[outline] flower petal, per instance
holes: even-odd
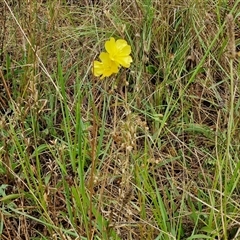
[[[92,71],[95,77],[96,75],[97,77],[101,75],[102,75],[102,71],[103,63],[102,63],[98,61],[94,61]]]
[[[110,57],[109,59],[109,54],[105,52],[101,52],[99,56],[100,60],[103,62],[107,63],[111,61]]]
[[[105,78],[103,77],[108,77],[114,73],[117,73],[119,70],[119,64],[111,60],[108,53],[104,52],[102,52],[99,57],[102,62],[96,61],[94,61],[93,66],[93,72],[94,76],[101,76],[100,79]]]
[[[117,49],[116,48],[116,43],[114,38],[112,36],[109,41],[106,41],[105,46],[106,51],[110,54],[112,55],[116,53]]]
[[[132,61],[132,57],[130,56],[122,56],[124,57],[119,56],[118,59],[117,58],[119,64],[126,68],[129,68]]]
[[[126,41],[122,39],[118,39],[115,44],[118,49],[118,50],[122,51],[123,48],[129,45],[127,43]]]
[[[106,50],[109,55],[109,58],[117,64],[127,68],[129,68],[132,61],[132,59],[130,55],[131,51],[131,49],[130,45],[128,45],[126,41],[122,39],[118,39],[116,42],[112,36],[109,41],[106,41],[105,46]]]
[[[122,49],[120,53],[119,51],[119,55],[122,56],[126,56],[130,55],[131,51],[131,47],[128,45],[124,46]]]

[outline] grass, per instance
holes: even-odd
[[[159,240],[206,239],[240,240],[240,205],[239,116],[239,54],[240,42],[239,19],[240,1],[214,1],[152,1],[148,0],[130,1],[67,1],[63,0],[29,1],[6,1],[1,2],[0,63],[0,231],[1,239],[153,239]],[[111,36],[124,39],[131,45],[133,62],[130,69],[121,69],[120,73],[100,81],[91,72],[92,63],[104,47],[104,43]]]

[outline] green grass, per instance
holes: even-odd
[[[0,139],[0,239],[154,239],[158,240],[207,239],[233,240],[240,238],[240,190],[239,131],[240,127],[239,102],[239,23],[240,0],[231,4],[227,1],[158,1],[142,0],[129,2],[116,0],[91,1],[4,1],[0,5],[1,14],[0,20]],[[133,62],[130,69],[121,69],[119,73],[103,80],[94,77],[91,71],[92,64],[104,47],[104,43],[111,36],[124,39],[131,45]]]

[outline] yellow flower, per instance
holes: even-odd
[[[101,76],[100,79],[103,79],[104,77],[108,77],[114,73],[116,73],[119,71],[118,64],[111,60],[108,53],[104,52],[102,52],[99,57],[101,61],[94,61],[93,65],[93,69],[92,69],[94,76],[98,76],[97,77]]]
[[[109,41],[106,41],[105,46],[106,51],[109,53],[109,56],[111,60],[115,62],[119,65],[121,65],[126,68],[129,68],[132,61],[132,57],[130,56],[131,50],[130,44],[129,46],[126,41],[122,39],[118,39],[116,42],[112,36]]]

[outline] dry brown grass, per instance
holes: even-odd
[[[0,173],[1,239],[85,239],[102,239],[114,236],[118,239],[184,239],[196,234],[205,234],[213,239],[238,239],[240,226],[239,205],[239,183],[237,174],[239,149],[239,41],[239,3],[226,4],[198,1],[156,1],[149,7],[146,1],[77,1],[4,1],[0,2],[0,79],[0,161]],[[130,70],[124,70],[120,75],[101,82],[93,77],[90,70],[92,62],[103,48],[104,41],[112,35],[126,39],[131,45],[134,62]],[[83,136],[79,137],[75,127],[80,118],[84,127]],[[80,174],[81,157],[85,159],[84,176]],[[80,156],[79,141],[83,141],[82,149],[84,156]],[[230,78],[234,79],[234,93],[231,89]],[[229,192],[228,200],[223,198]],[[223,25],[227,16],[227,26]],[[229,165],[224,165],[225,158]],[[229,118],[230,111],[234,112]]]

